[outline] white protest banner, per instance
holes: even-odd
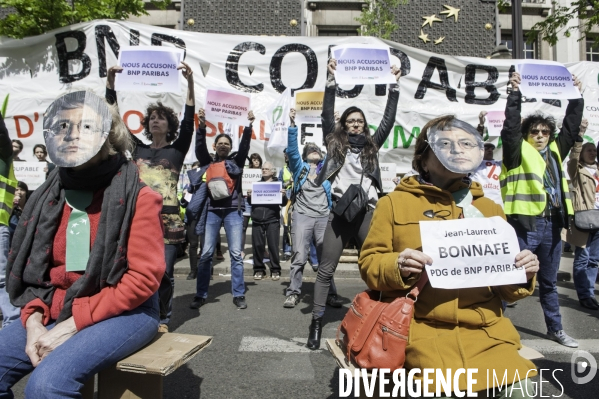
[[[262,173],[261,169],[248,168],[244,168],[242,176],[242,191],[245,196],[248,190],[252,189],[252,184],[262,179]]]
[[[118,63],[123,69],[122,73],[117,74],[115,83],[117,90],[121,91],[142,92],[169,92],[178,93],[182,90],[180,86],[182,73],[177,70],[183,57],[184,50],[170,47],[142,46],[132,46],[121,48]]]
[[[520,251],[517,237],[513,227],[500,217],[496,216],[489,218],[469,218],[439,221],[420,221],[420,231],[422,242],[422,250],[433,259],[432,265],[427,265],[426,270],[432,286],[436,288],[451,289],[479,287],[526,283],[526,277],[524,269],[515,267],[515,257]]]
[[[295,92],[295,107],[298,118],[307,119],[313,119],[320,122],[322,111],[324,93],[323,91],[307,90],[299,90]]]
[[[250,95],[244,93],[226,89],[208,89],[206,95],[205,110],[206,120],[213,123],[220,122],[244,126],[248,124],[248,114],[250,110]]]
[[[251,201],[252,205],[265,204],[269,204],[280,205],[282,201],[282,182],[278,181],[279,182],[257,182],[253,183],[251,197]]]
[[[287,147],[288,141],[288,128],[290,124],[289,115],[292,101],[290,88],[287,88],[281,95],[268,111],[269,119],[267,120],[270,130],[269,140],[267,146],[268,151],[271,156],[278,155],[282,157],[283,151]]]
[[[505,111],[501,110],[502,111],[489,111],[486,116],[487,132],[490,137],[495,137],[500,136],[501,131],[503,127],[503,125],[505,118]]]
[[[380,163],[379,166],[380,166],[382,182],[382,188],[384,193],[388,193],[394,191],[397,185],[392,180],[396,178],[396,164],[392,163]]]
[[[368,44],[353,44],[351,45],[345,45],[335,46],[332,50],[333,57],[337,60],[337,66],[335,72],[335,79],[337,84],[383,84],[396,83],[395,77],[391,73],[391,69],[390,54],[388,46],[375,46]]]
[[[45,169],[49,165],[45,162],[13,162],[13,165],[15,176],[18,181],[22,181],[27,184],[29,190],[34,190],[38,188],[42,184],[43,184],[46,178],[46,173]]]
[[[515,64],[516,70],[521,76],[521,83],[519,87],[523,96],[530,98],[555,99],[569,99],[580,98],[581,94],[578,89],[574,86],[571,72],[562,64],[553,61],[527,60],[526,62]]]

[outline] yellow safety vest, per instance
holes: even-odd
[[[290,188],[293,182],[292,175],[292,174],[287,166],[286,165],[283,169],[282,181],[284,182],[288,181],[292,182],[287,186],[285,188]]]
[[[504,164],[501,171],[500,178],[500,183],[502,196],[504,203],[504,211],[506,215],[511,215],[515,214],[533,216],[538,216],[545,210],[547,199],[547,194],[543,182],[544,175],[546,167],[546,162],[538,151],[530,144],[524,140],[521,147],[521,156],[522,160],[520,166],[508,171]],[[562,175],[561,182],[562,193],[567,209],[567,215],[573,215],[573,210],[567,181],[562,169],[562,162],[557,145],[553,141],[549,146],[549,150],[555,154]]]
[[[15,177],[12,162],[9,169],[8,178],[0,175],[0,224],[8,226],[10,217],[12,213],[14,196],[17,185],[17,181]]]

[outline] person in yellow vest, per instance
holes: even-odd
[[[284,227],[283,236],[283,260],[286,261],[291,258],[291,254],[292,248],[290,240],[290,221],[288,215],[289,209],[291,205],[291,201],[289,201],[286,207],[283,208],[283,223]],[[293,184],[293,177],[291,172],[289,169],[289,159],[285,148],[284,152],[285,166],[281,169],[279,173],[278,178],[282,183],[283,188],[287,191],[287,198],[291,198],[291,191]]]
[[[12,164],[13,160],[13,146],[3,119],[3,115],[0,112],[0,309],[2,312],[2,328],[20,317],[20,309],[12,305],[6,290],[5,283],[7,259],[10,243],[9,220],[12,212],[14,195],[17,185],[17,181],[15,178]]]
[[[528,249],[538,256],[540,263],[538,277],[540,301],[544,314],[548,338],[568,347],[578,347],[577,341],[565,333],[562,324],[556,282],[561,256],[561,229],[568,226],[568,217],[574,214],[565,174],[562,168],[562,161],[576,142],[583,139],[578,135],[584,107],[584,100],[580,98],[569,100],[561,130],[558,135],[553,135],[557,131],[555,120],[538,112],[521,119],[521,109],[522,97],[519,87],[521,80],[519,73],[513,73],[510,82],[513,90],[508,97],[505,113],[506,117],[501,134],[503,146],[503,162],[500,182],[505,213],[509,222],[516,230],[521,250]],[[580,81],[573,76],[574,84],[580,89]]]

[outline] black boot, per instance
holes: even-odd
[[[189,280],[195,280],[197,277],[197,267],[196,269],[192,269],[188,275],[186,279]]]
[[[309,349],[314,350],[319,349],[322,332],[322,317],[317,318],[313,316],[311,324],[309,328],[309,335],[308,340],[306,345]]]

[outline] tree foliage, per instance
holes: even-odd
[[[384,39],[389,39],[392,33],[400,27],[394,22],[395,18],[394,10],[400,6],[408,3],[408,0],[367,0],[368,6],[363,9],[361,15],[356,20],[361,23],[362,27],[359,31],[364,36],[373,36]]]
[[[599,45],[599,36],[592,35],[592,29],[599,25],[599,1],[593,0],[575,0],[570,2],[570,6],[560,6],[556,0],[552,2],[554,10],[545,20],[535,24],[527,35],[527,40],[529,43],[536,40],[540,37],[551,45],[555,45],[561,37],[570,37],[573,30],[580,30],[580,40],[593,39],[596,45]],[[580,22],[578,25],[569,25],[572,20]]]
[[[7,36],[15,38],[20,38],[42,34],[51,30],[78,23],[99,19],[125,19],[131,16],[139,16],[148,14],[143,0],[0,0],[0,7],[8,8],[12,11],[9,15],[0,21],[0,36]],[[151,2],[160,9],[164,9],[170,4],[171,0],[158,0]]]

